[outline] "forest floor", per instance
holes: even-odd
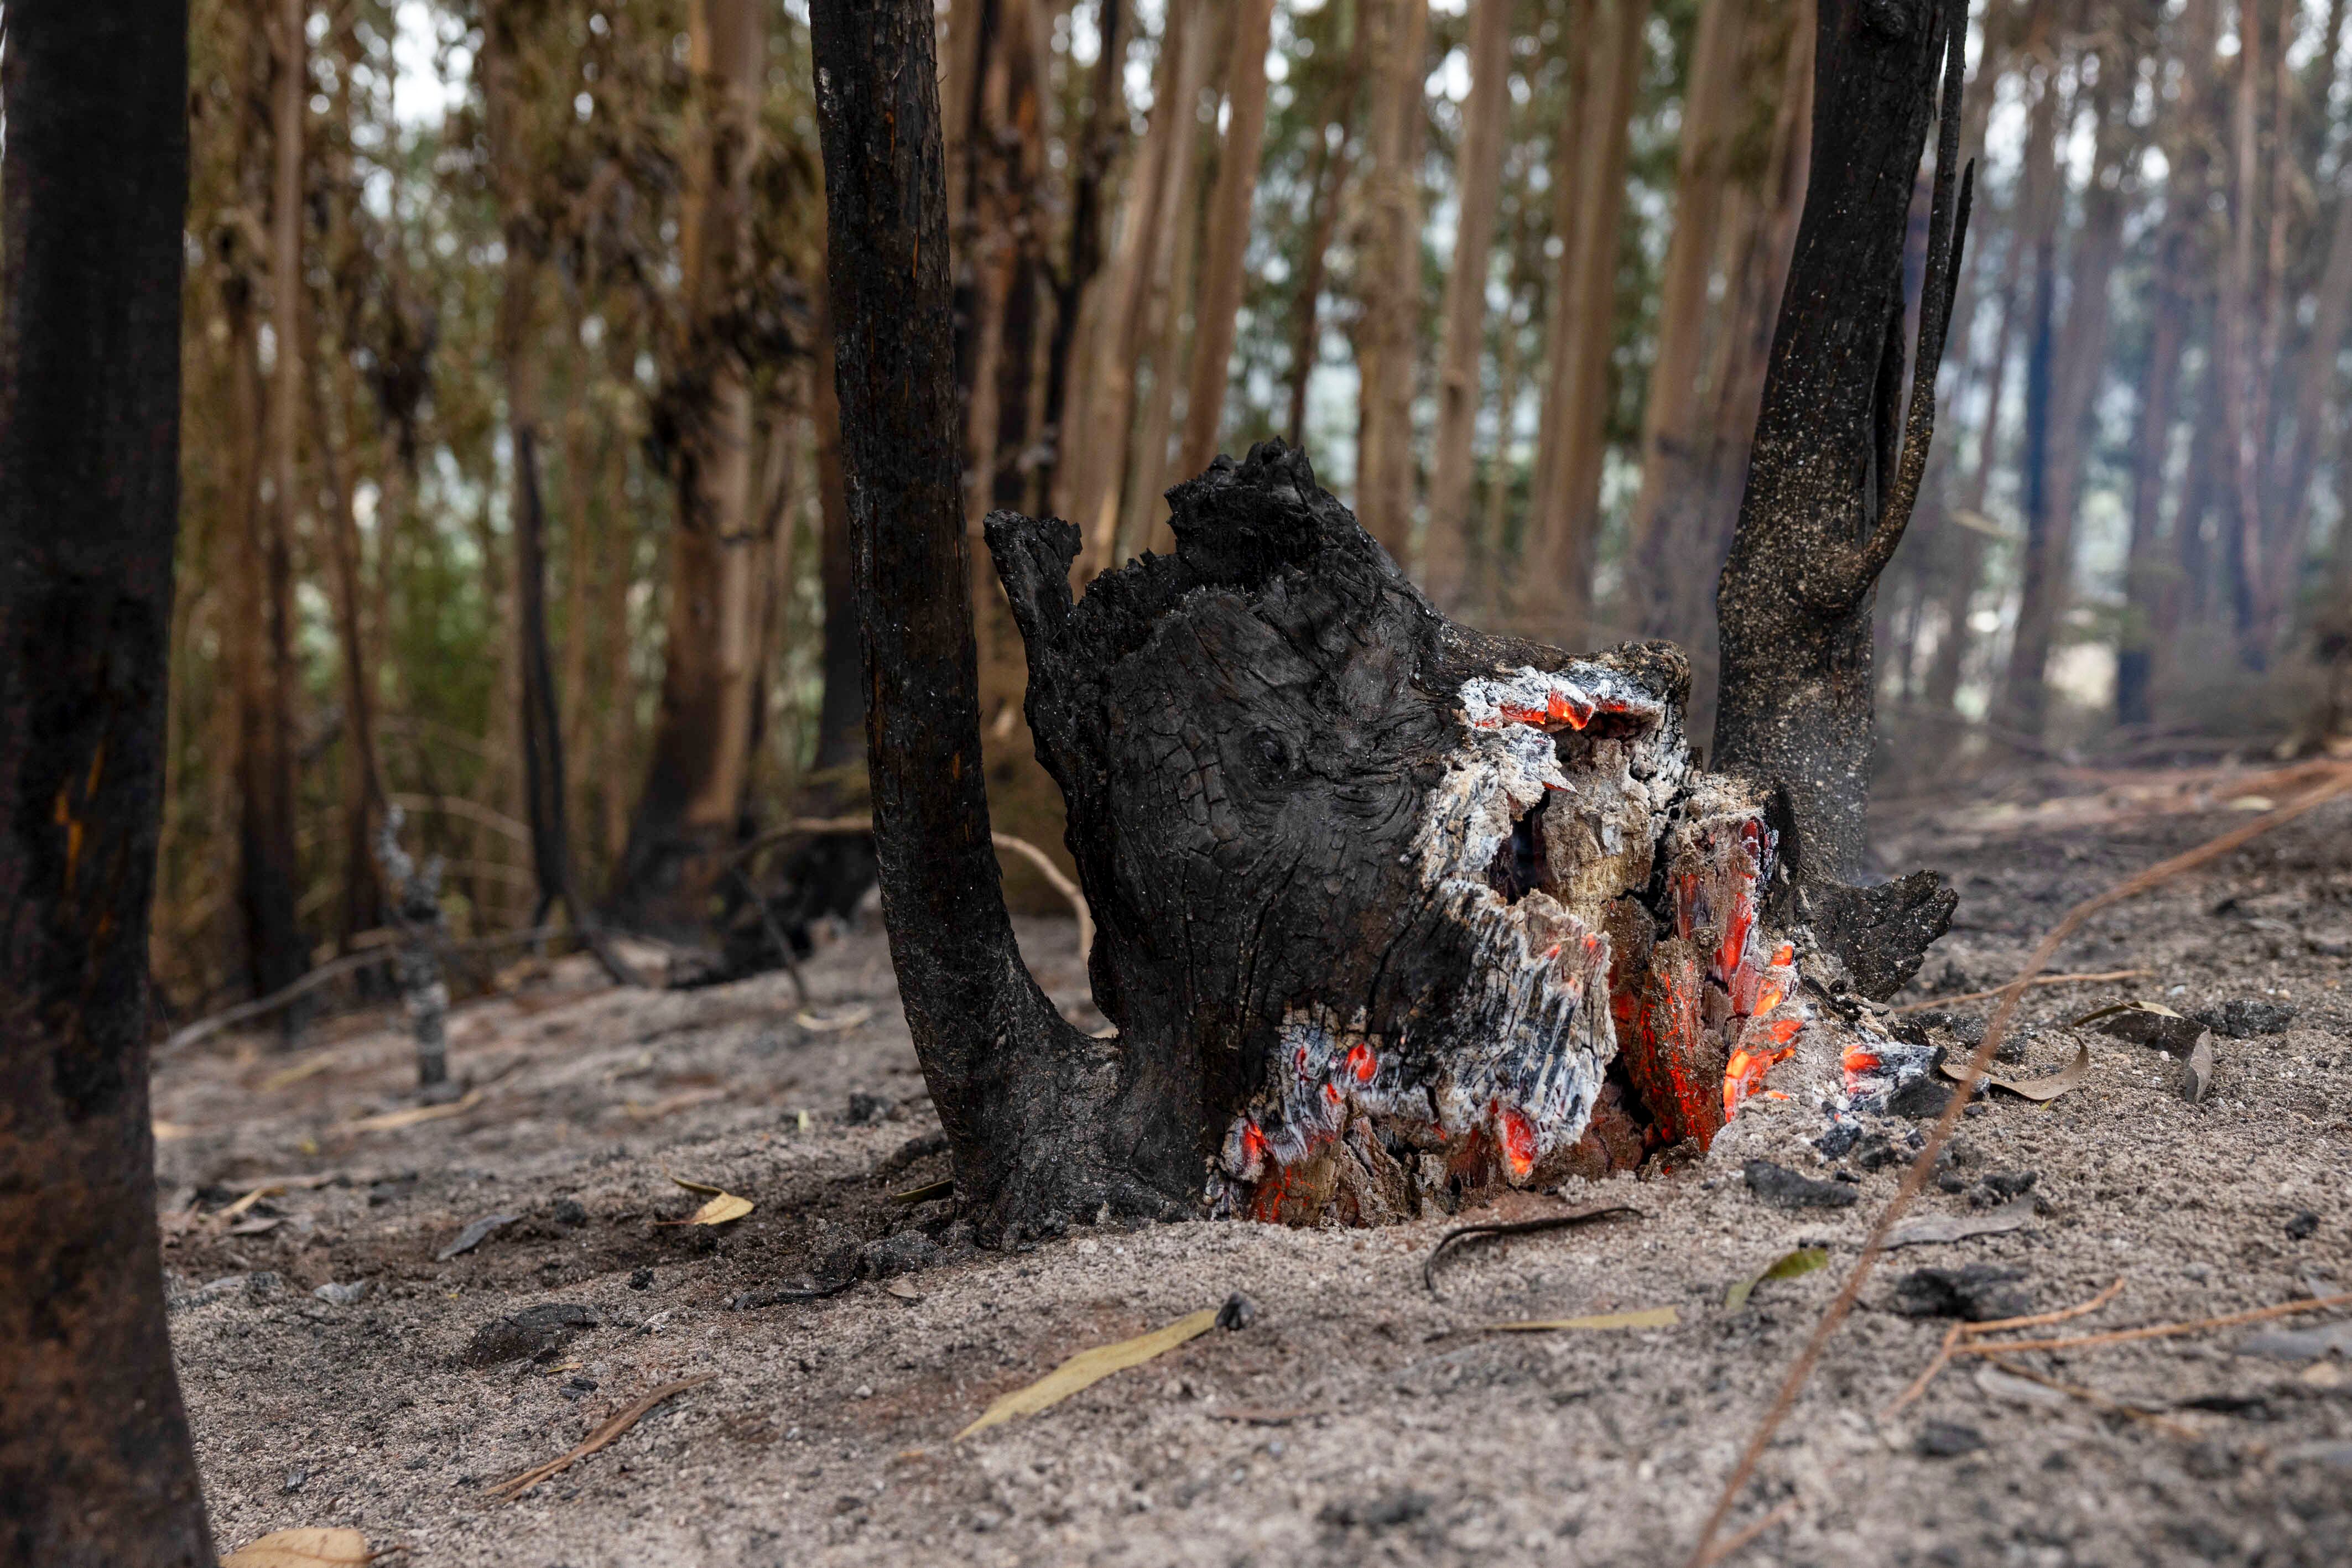
[[[159,1065],[155,1092],[172,1329],[221,1549],[293,1525],[350,1525],[415,1568],[642,1568],[658,1564],[1677,1563],[1900,1171],[1859,1169],[1858,1207],[1792,1212],[1759,1201],[1730,1153],[1669,1177],[1517,1196],[1482,1218],[1626,1202],[1644,1218],[1468,1249],[1423,1287],[1422,1261],[1455,1217],[1370,1232],[1221,1223],[1087,1228],[1030,1249],[975,1250],[940,1204],[893,1201],[947,1175],[875,917],[804,966],[817,1005],[808,1028],[782,974],[695,992],[623,992],[568,958],[453,1015],[452,1067],[475,1087],[457,1111],[414,1122],[410,1047],[389,1013],[320,1027],[294,1052],[253,1037],[217,1040]],[[2092,924],[2053,967],[2152,975],[2031,992],[2025,1056],[2046,1071],[2089,1046],[2089,1080],[2045,1108],[2003,1093],[1959,1124],[1961,1178],[2032,1170],[2041,1209],[2023,1229],[1890,1254],[1765,1459],[1733,1523],[1794,1504],[1734,1562],[1868,1565],[2352,1563],[2352,1326],[2323,1341],[2278,1337],[2352,1319],[2344,1311],[2016,1360],[2075,1394],[1961,1362],[1891,1415],[1950,1326],[1895,1312],[1898,1280],[1921,1267],[2005,1266],[2040,1312],[2124,1289],[2062,1334],[2197,1318],[2352,1290],[2352,807],[2344,800]],[[1884,862],[1942,868],[1962,894],[1958,919],[1907,1000],[1998,986],[2068,904],[2245,819],[2226,781],[2048,771],[1988,802],[1889,802],[1878,815]],[[1260,1309],[1247,1328],[1209,1333],[1028,1418],[955,1440],[982,1408],[1074,1354],[1217,1305],[1240,1291]],[[2173,1058],[2064,1022],[2126,996],[2194,1011],[2259,1001],[2295,1009],[2283,1029],[2217,1037],[2210,1094],[2188,1103]],[[648,1389],[706,1374],[604,1449],[509,1503],[495,1483],[564,1451]],[[1068,921],[1023,922],[1023,947],[1071,1017],[1094,1024]],[[556,1303],[584,1308],[532,1358],[469,1360],[478,1332],[508,1313]],[[1498,1334],[1482,1324],[1674,1306],[1665,1329]],[[1726,1305],[1727,1288],[1806,1243],[1828,1248],[1831,1266]],[[672,1176],[726,1188],[757,1206],[726,1228],[677,1225],[705,1200]],[[866,1275],[830,1299],[761,1301],[762,1291]],[[467,1252],[436,1260],[473,1220],[512,1216]],[[1969,1197],[1930,1188],[1923,1211],[1970,1214]]]

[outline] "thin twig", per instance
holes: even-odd
[[[1896,1192],[1874,1223],[1857,1261],[1791,1366],[1773,1403],[1747,1446],[1708,1517],[1685,1568],[1706,1563],[1717,1534],[1776,1431],[1788,1416],[1829,1341],[1852,1310],[1882,1254],[1889,1232],[1922,1188],[1996,1052],[2025,989],[2067,938],[2095,914],[2226,855],[2352,789],[2352,767],[2344,767],[2305,798],[2266,813],[2183,853],[2168,858],[2072,908],[2033,950],[2022,970],[2007,987],[1958,1086]]]
[[[2026,1352],[2059,1352],[2182,1335],[2187,1333],[2235,1326],[2352,1304],[2352,1291],[2204,1319],[2149,1325],[2099,1334],[2039,1340],[1962,1344],[1956,1353],[1990,1356]]]
[[[712,1381],[716,1374],[706,1374],[658,1386],[603,1423],[588,1437],[567,1454],[523,1471],[490,1489],[491,1494],[506,1501],[514,1501],[539,1485],[569,1469],[573,1463],[598,1451],[618,1439],[656,1406],[677,1394]]]
[[[2056,1324],[2095,1312],[2112,1301],[2124,1289],[2125,1280],[2119,1276],[2112,1284],[2089,1300],[2070,1307],[2039,1314],[1971,1323],[1957,1322],[1946,1336],[1936,1356],[1906,1390],[1882,1413],[1882,1417],[1891,1416],[1920,1396],[1956,1354],[1956,1348],[1964,1342],[1990,1333]]]
[[[801,1007],[806,1009],[812,1006],[812,998],[788,937],[774,919],[765,901],[739,864],[730,866],[730,873],[757,910],[767,937],[775,949],[792,982]]]
[[[2101,1408],[2107,1409],[2156,1427],[2168,1434],[2192,1442],[2201,1440],[2204,1433],[2156,1413],[2143,1410],[2090,1388],[2063,1382],[1991,1355],[1992,1364],[2009,1375],[2053,1389]]]
[[[1522,1221],[1473,1225],[1454,1228],[1443,1236],[1423,1262],[1424,1286],[1434,1295],[1433,1270],[1436,1264],[1457,1244],[1577,1228],[1584,1224],[1621,1216],[1643,1217],[1643,1211],[1630,1206],[1619,1205]]]
[[[1696,1560],[1692,1568],[1705,1568],[1735,1553],[1772,1527],[1792,1517],[1801,1502],[1801,1498],[1791,1497],[1716,1546],[1702,1559]]]
[[[2130,978],[2150,977],[2157,972],[2144,967],[2114,971],[2036,977],[2029,982],[2030,987],[2038,988],[2074,984],[2104,982]],[[1892,1008],[1891,1012],[1900,1015],[1937,1009],[1958,1003],[1988,999],[2001,996],[2008,987],[1931,998]]]

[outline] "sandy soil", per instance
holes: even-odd
[[[1422,1286],[1421,1260],[1452,1219],[1367,1233],[1221,1223],[1087,1229],[1027,1251],[974,1250],[944,1204],[892,1200],[946,1175],[878,931],[869,921],[807,966],[824,1022],[866,1009],[856,1028],[803,1028],[781,975],[695,993],[622,993],[572,959],[456,1017],[452,1061],[480,1091],[454,1115],[385,1130],[355,1120],[413,1106],[406,1041],[381,1015],[316,1031],[301,1052],[226,1039],[161,1065],[156,1088],[173,1331],[222,1549],[292,1524],[350,1524],[414,1564],[550,1568],[812,1563],[1665,1563],[1677,1562],[1897,1172],[1858,1168],[1859,1206],[1788,1212],[1750,1193],[1735,1156],[1764,1146],[1821,1177],[1800,1107],[1776,1107],[1696,1171],[1513,1198],[1512,1218],[1622,1201],[1644,1218],[1474,1249]],[[2122,1278],[2122,1296],[2068,1332],[2197,1318],[2352,1288],[2352,803],[2344,801],[2086,930],[2058,967],[2154,976],[2034,994],[2029,1060],[2053,1069],[2091,1043],[2091,1079],[2045,1110],[2004,1095],[1964,1123],[1955,1185],[2032,1170],[2043,1211],[2023,1231],[1901,1251],[1871,1284],[1735,1517],[1796,1505],[1738,1561],[1820,1564],[2352,1563],[2352,1329],[2336,1354],[2249,1355],[2244,1328],[2019,1360],[2101,1402],[1956,1366],[1908,1409],[1884,1412],[1930,1360],[1948,1323],[1895,1312],[1896,1280],[1917,1267],[2017,1268],[2036,1311],[2078,1302]],[[1994,986],[2069,903],[2238,820],[2224,810],[2100,824],[2079,800],[2056,810],[1884,813],[1884,859],[1946,869],[1963,903],[1916,997]],[[1248,1328],[1211,1333],[1032,1418],[953,1441],[984,1405],[1074,1353],[1220,1303],[1242,1291],[1261,1309]],[[2193,1011],[2238,998],[2296,1008],[2283,1031],[2220,1039],[2210,1097],[2186,1103],[2172,1058],[2062,1024],[2125,995]],[[493,1483],[562,1451],[646,1389],[699,1373],[713,1376],[516,1504],[491,1500]],[[475,1334],[505,1313],[553,1302],[589,1310],[539,1357],[470,1364]],[[1057,1001],[1091,1022],[1068,923],[1033,922],[1022,941]],[[1670,1329],[1502,1335],[1486,1322],[1668,1305]],[[1744,1312],[1725,1308],[1726,1287],[1806,1242],[1830,1249],[1831,1270],[1761,1285]],[[676,1225],[702,1201],[670,1175],[744,1195],[757,1209],[723,1230]],[[470,1220],[516,1216],[462,1256],[436,1260]],[[220,1215],[244,1194],[291,1175],[331,1176]],[[824,1301],[760,1295],[864,1273]],[[1970,1213],[1968,1195],[1936,1192],[1928,1211]],[[326,1284],[366,1287],[349,1303],[313,1294]]]

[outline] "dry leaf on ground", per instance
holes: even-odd
[[[1982,1080],[2032,1101],[2046,1103],[2078,1086],[2088,1077],[2090,1063],[2087,1045],[2080,1045],[2074,1061],[2063,1071],[2052,1077],[2039,1078],[2023,1078],[1987,1071],[1981,1074]],[[1957,1081],[1966,1078],[1966,1066],[1947,1061],[1943,1069],[1946,1075]]]
[[[358,1531],[337,1528],[298,1528],[273,1532],[221,1559],[221,1568],[352,1568],[370,1563],[373,1556],[364,1537]]]
[[[755,1207],[752,1201],[727,1192],[722,1187],[680,1178],[665,1170],[665,1175],[676,1185],[688,1191],[710,1195],[709,1200],[686,1220],[673,1223],[705,1226],[722,1225],[742,1218],[752,1212]]]
[[[1887,1249],[1916,1245],[1946,1243],[2020,1229],[2032,1221],[2036,1213],[2035,1199],[2026,1195],[1999,1207],[1980,1214],[1921,1216],[1903,1220],[1889,1232],[1883,1245]]]
[[[1806,1247],[1790,1251],[1761,1270],[1734,1284],[1726,1294],[1725,1306],[1731,1313],[1742,1311],[1756,1287],[1767,1281],[1793,1279],[1826,1267],[1829,1256],[1826,1248]]]
[[[1619,1330],[1674,1327],[1680,1323],[1677,1308],[1666,1306],[1606,1314],[1558,1319],[1497,1322],[1486,1325],[1490,1332],[1544,1332],[1560,1330]]]
[[[483,1095],[479,1090],[472,1090],[457,1101],[443,1104],[419,1106],[361,1118],[345,1124],[344,1130],[353,1132],[373,1132],[399,1130],[436,1120],[456,1116],[472,1109],[480,1103]]]
[[[1219,1309],[1204,1309],[1144,1335],[1083,1352],[1067,1359],[1042,1379],[997,1399],[976,1419],[956,1435],[958,1440],[1018,1416],[1038,1413],[1118,1371],[1145,1363],[1204,1333],[1215,1324]]]

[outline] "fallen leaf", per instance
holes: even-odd
[[[719,1186],[692,1181],[677,1176],[665,1168],[664,1173],[674,1184],[688,1191],[710,1195],[709,1199],[682,1224],[713,1226],[729,1223],[751,1213],[756,1206],[752,1201],[727,1192]]]
[[[328,1070],[335,1054],[333,1050],[314,1054],[304,1061],[273,1073],[262,1080],[259,1088],[263,1092],[273,1092],[291,1086]]]
[[[2200,1103],[2210,1088],[2214,1069],[2214,1061],[2210,1030],[2200,1034],[2185,1062],[2185,1071],[2180,1091],[2182,1097],[2191,1103]]]
[[[266,1234],[277,1228],[284,1223],[283,1217],[253,1217],[239,1221],[229,1228],[227,1232],[229,1236],[245,1237]]]
[[[1675,1327],[1680,1322],[1677,1308],[1666,1306],[1599,1315],[1558,1319],[1497,1322],[1485,1325],[1490,1332],[1541,1332],[1559,1330],[1609,1330]]]
[[[2063,1408],[2069,1404],[2069,1396],[2063,1392],[2005,1371],[1988,1364],[1979,1367],[1975,1379],[1979,1389],[1990,1396],[2021,1406],[2049,1409]]]
[[[835,1015],[821,1015],[804,1008],[795,1014],[794,1022],[803,1029],[814,1032],[836,1032],[853,1029],[867,1021],[873,1016],[870,1007],[859,1005],[851,1007]]]
[[[891,1280],[886,1287],[887,1293],[901,1300],[911,1302],[922,1300],[921,1292],[910,1282],[902,1278]]]
[[[1826,1267],[1829,1256],[1827,1249],[1819,1247],[1805,1247],[1790,1251],[1760,1271],[1734,1284],[1726,1294],[1725,1306],[1731,1312],[1742,1311],[1756,1287],[1766,1281],[1793,1279]]]
[[[2101,1008],[2071,1021],[2069,1027],[2096,1027],[2102,1033],[2163,1051],[2177,1056],[2186,1056],[2203,1026],[2160,1004],[2130,999]]]
[[[1889,1249],[1916,1245],[1948,1243],[1981,1236],[2003,1233],[2024,1228],[2035,1216],[2035,1199],[2026,1195],[1990,1211],[1970,1215],[1926,1215],[1904,1220],[1891,1230],[1882,1247]]]
[[[736,1195],[722,1193],[708,1200],[686,1223],[699,1226],[716,1226],[730,1223],[751,1213],[755,1206],[752,1201]]]
[[[334,1528],[299,1528],[271,1532],[220,1560],[221,1568],[352,1568],[370,1563],[373,1557],[363,1536],[355,1530]]]
[[[1979,1076],[1985,1081],[2036,1103],[2048,1103],[2080,1085],[2088,1077],[2090,1063],[2087,1044],[2078,1046],[2077,1055],[2065,1070],[2053,1077],[2023,1078],[1987,1071]],[[1966,1078],[1965,1065],[1947,1061],[1942,1067],[1945,1075],[1957,1081]]]
[[[1117,1372],[1150,1361],[1208,1332],[1215,1324],[1218,1308],[1202,1310],[1144,1335],[1085,1351],[1064,1361],[1043,1379],[998,1398],[976,1419],[955,1436],[958,1440],[1019,1416],[1036,1414]]]
[[[520,1216],[509,1213],[499,1213],[478,1218],[467,1225],[454,1240],[436,1253],[436,1261],[446,1261],[472,1249],[498,1228],[517,1219]]]
[[[479,1104],[483,1096],[479,1090],[472,1090],[457,1101],[443,1104],[420,1106],[360,1118],[346,1124],[345,1130],[355,1132],[373,1132],[399,1130],[429,1122],[458,1115]]]
[[[284,1190],[281,1185],[267,1184],[257,1186],[218,1212],[214,1218],[223,1219],[234,1219],[244,1215],[264,1197],[277,1196]]]
[[[953,1196],[953,1178],[944,1178],[919,1187],[889,1195],[893,1202],[907,1205],[913,1205]]]

